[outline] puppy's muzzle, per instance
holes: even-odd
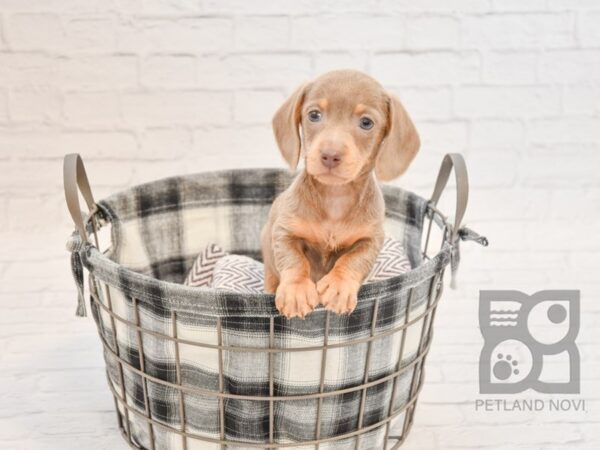
[[[320,155],[321,162],[323,166],[329,169],[332,169],[336,167],[340,164],[342,160],[341,153],[336,151],[330,150],[321,150]]]

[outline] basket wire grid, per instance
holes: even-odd
[[[110,318],[113,343],[118,342],[116,332],[118,322],[136,333],[139,350],[139,368],[122,358],[117,345],[112,345],[103,336],[101,321],[96,320],[98,332],[105,351],[112,355],[117,362],[121,389],[115,388],[106,369],[108,384],[114,398],[120,431],[130,446],[135,449],[143,449],[132,438],[129,416],[133,414],[147,424],[150,441],[150,450],[155,450],[154,427],[180,435],[183,450],[187,450],[188,438],[219,445],[221,449],[243,446],[249,448],[290,448],[313,445],[318,450],[321,444],[354,437],[356,450],[360,449],[361,435],[385,425],[384,450],[388,449],[389,441],[395,441],[391,449],[398,449],[406,438],[412,426],[417,398],[424,380],[424,364],[432,339],[432,325],[437,307],[443,291],[443,270],[431,278],[425,311],[410,319],[412,293],[414,288],[410,288],[403,325],[379,333],[375,332],[379,300],[374,300],[371,332],[368,337],[332,344],[328,342],[330,312],[325,313],[325,332],[323,345],[288,348],[275,348],[274,317],[269,319],[269,346],[265,348],[223,345],[221,318],[216,318],[218,344],[202,343],[179,338],[177,331],[177,312],[172,310],[172,336],[144,328],[140,325],[138,300],[133,297],[134,322],[122,317],[113,310],[110,292],[106,284],[89,274],[91,308],[104,311]],[[273,354],[280,352],[308,352],[321,350],[321,363],[319,393],[282,396],[274,396]],[[244,352],[262,352],[268,355],[269,396],[243,395],[224,392],[223,351]],[[224,402],[226,398],[269,402],[269,444],[225,439],[225,407]],[[274,443],[274,402],[279,402],[317,399],[317,416],[314,440],[290,443]],[[363,383],[342,389],[325,391],[324,379],[328,348],[349,347],[365,343],[367,348]],[[218,352],[219,370],[219,390],[215,391],[181,384],[181,367],[178,349],[181,344],[213,349]],[[357,430],[328,438],[320,437],[323,398],[349,393],[361,391],[360,407]],[[194,393],[217,398],[219,403],[219,416],[220,438],[216,439],[188,432],[186,428],[184,396],[186,392]],[[170,383],[145,372],[143,337],[145,333],[174,343],[175,351],[176,383]],[[176,428],[153,419],[149,406],[148,381],[174,389],[178,392],[181,423],[181,428]],[[401,332],[398,362],[393,372],[376,380],[369,380],[372,341]],[[392,380],[392,393],[386,418],[369,426],[363,426],[365,404],[367,389]],[[124,368],[142,377],[143,384],[144,414],[128,403],[125,391]],[[406,364],[402,364],[407,328],[421,321],[423,323],[415,357]],[[422,257],[429,260],[427,253],[435,215],[442,226],[442,234],[446,237],[448,228],[447,220],[435,206],[429,205],[429,219]],[[394,404],[399,376],[414,368],[406,403],[397,409]],[[392,421],[406,411],[400,434],[390,434]],[[95,215],[91,215],[95,243],[99,249],[98,226]]]
[[[106,365],[107,380],[114,399],[119,428],[124,438],[131,448],[142,450],[158,450],[155,440],[155,432],[157,428],[180,437],[183,450],[200,442],[213,448],[263,448],[267,449],[308,447],[317,449],[326,444],[334,444],[339,441],[353,439],[355,450],[361,449],[361,436],[385,426],[383,449],[397,449],[404,443],[413,424],[416,403],[424,378],[424,365],[431,344],[433,333],[432,325],[443,290],[444,266],[431,277],[409,288],[403,324],[378,332],[376,328],[379,299],[374,300],[370,333],[363,337],[330,343],[329,338],[331,312],[324,313],[324,335],[322,345],[285,348],[275,346],[275,317],[269,317],[269,344],[266,348],[223,344],[222,317],[216,317],[217,344],[198,342],[178,337],[177,312],[171,311],[172,330],[167,334],[141,326],[138,299],[132,297],[133,321],[116,313],[108,285],[89,272],[90,302],[104,351],[116,362],[119,382],[116,387],[111,378],[108,361]],[[274,380],[274,355],[289,352],[310,352],[321,351],[319,392],[281,396],[275,395]],[[249,395],[227,392],[224,388],[224,352],[265,353],[268,361],[268,395]],[[225,424],[225,403],[227,399],[248,400],[268,403],[268,443],[227,439]],[[290,402],[300,400],[317,400],[314,439],[294,442],[275,442],[274,406],[278,402]],[[328,349],[357,346],[367,344],[362,383],[334,390],[327,390],[325,384],[325,369],[327,365]],[[218,391],[182,383],[181,344],[215,350],[218,356]],[[360,392],[360,403],[356,429],[327,437],[322,437],[323,402],[326,397]],[[219,438],[190,432],[187,427],[185,394],[196,394],[216,399],[218,403]],[[175,383],[150,374],[146,369],[143,340],[146,335],[167,341],[175,346]],[[429,260],[433,223],[441,232],[441,248],[458,246],[458,228],[464,209],[452,223],[436,208],[438,196],[428,203],[425,217],[428,222],[421,253],[423,261]],[[371,347],[376,340],[400,334],[400,343],[398,358],[393,372],[371,379],[369,372],[371,360]],[[173,390],[178,397],[180,424],[174,426],[155,419],[151,412],[148,382]],[[367,390],[387,382],[392,382],[392,392],[385,417],[377,422],[365,425],[364,421]],[[120,354],[116,329],[124,330],[136,336],[139,351],[137,367]],[[143,409],[135,406],[127,397],[124,370],[142,378]],[[403,361],[407,331],[413,324],[421,327],[415,356],[408,361]],[[411,318],[411,303],[415,289],[427,282],[426,304],[423,311]],[[400,406],[395,404],[399,377],[412,369],[407,398]],[[132,431],[132,416],[148,430],[149,449],[138,443]],[[92,211],[88,220],[96,247],[100,250],[98,232],[101,227],[96,209],[88,202]],[[107,336],[100,316],[101,312],[109,317],[111,335]],[[403,413],[403,421],[392,431],[392,421]]]

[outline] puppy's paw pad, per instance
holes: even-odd
[[[318,304],[318,294],[314,283],[309,279],[303,279],[291,282],[282,282],[278,287],[276,293],[276,307],[281,314],[288,318],[299,317],[304,318],[313,311]]]
[[[321,303],[329,310],[338,314],[349,314],[353,312],[357,303],[357,294],[361,284],[352,279],[342,277],[336,274],[330,273],[321,279],[317,284],[317,290],[321,297]]]

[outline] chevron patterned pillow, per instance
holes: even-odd
[[[264,267],[260,262],[242,255],[229,255],[216,245],[212,243],[197,258],[184,283],[191,286],[201,286],[245,293],[263,293]],[[367,283],[383,280],[410,271],[411,266],[401,242],[390,238],[386,238],[384,244],[372,269],[365,282]]]
[[[185,285],[197,287],[210,287],[214,271],[215,265],[220,259],[228,254],[215,244],[210,244],[198,255],[183,284]]]
[[[366,279],[366,283],[384,280],[410,271],[412,268],[403,245],[400,241],[387,237],[385,240],[381,250],[370,273]]]
[[[211,286],[214,288],[246,293],[264,293],[264,268],[263,264],[251,258],[240,255],[227,255],[218,261],[215,266]]]

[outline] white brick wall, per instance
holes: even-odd
[[[600,441],[598,329],[600,284],[598,276],[600,197],[600,3],[594,0],[375,0],[325,2],[314,0],[0,0],[0,303],[0,447],[10,449],[125,449],[117,430],[93,323],[73,318],[75,295],[63,244],[71,228],[62,196],[62,154],[75,151],[83,154],[97,198],[138,183],[174,174],[230,167],[284,166],[273,142],[269,121],[277,105],[301,82],[333,68],[350,67],[370,72],[403,100],[421,132],[424,147],[409,173],[398,183],[427,197],[443,153],[461,150],[467,157],[473,188],[467,223],[488,236],[492,245],[486,249],[464,244],[458,291],[447,291],[438,313],[435,341],[428,362],[428,375],[407,449],[597,449]],[[488,288],[520,289],[529,292],[550,288],[582,289],[582,327],[578,341],[582,357],[582,396],[587,402],[586,413],[543,414],[474,412],[477,395],[477,361],[482,343],[477,324],[478,290]]]

